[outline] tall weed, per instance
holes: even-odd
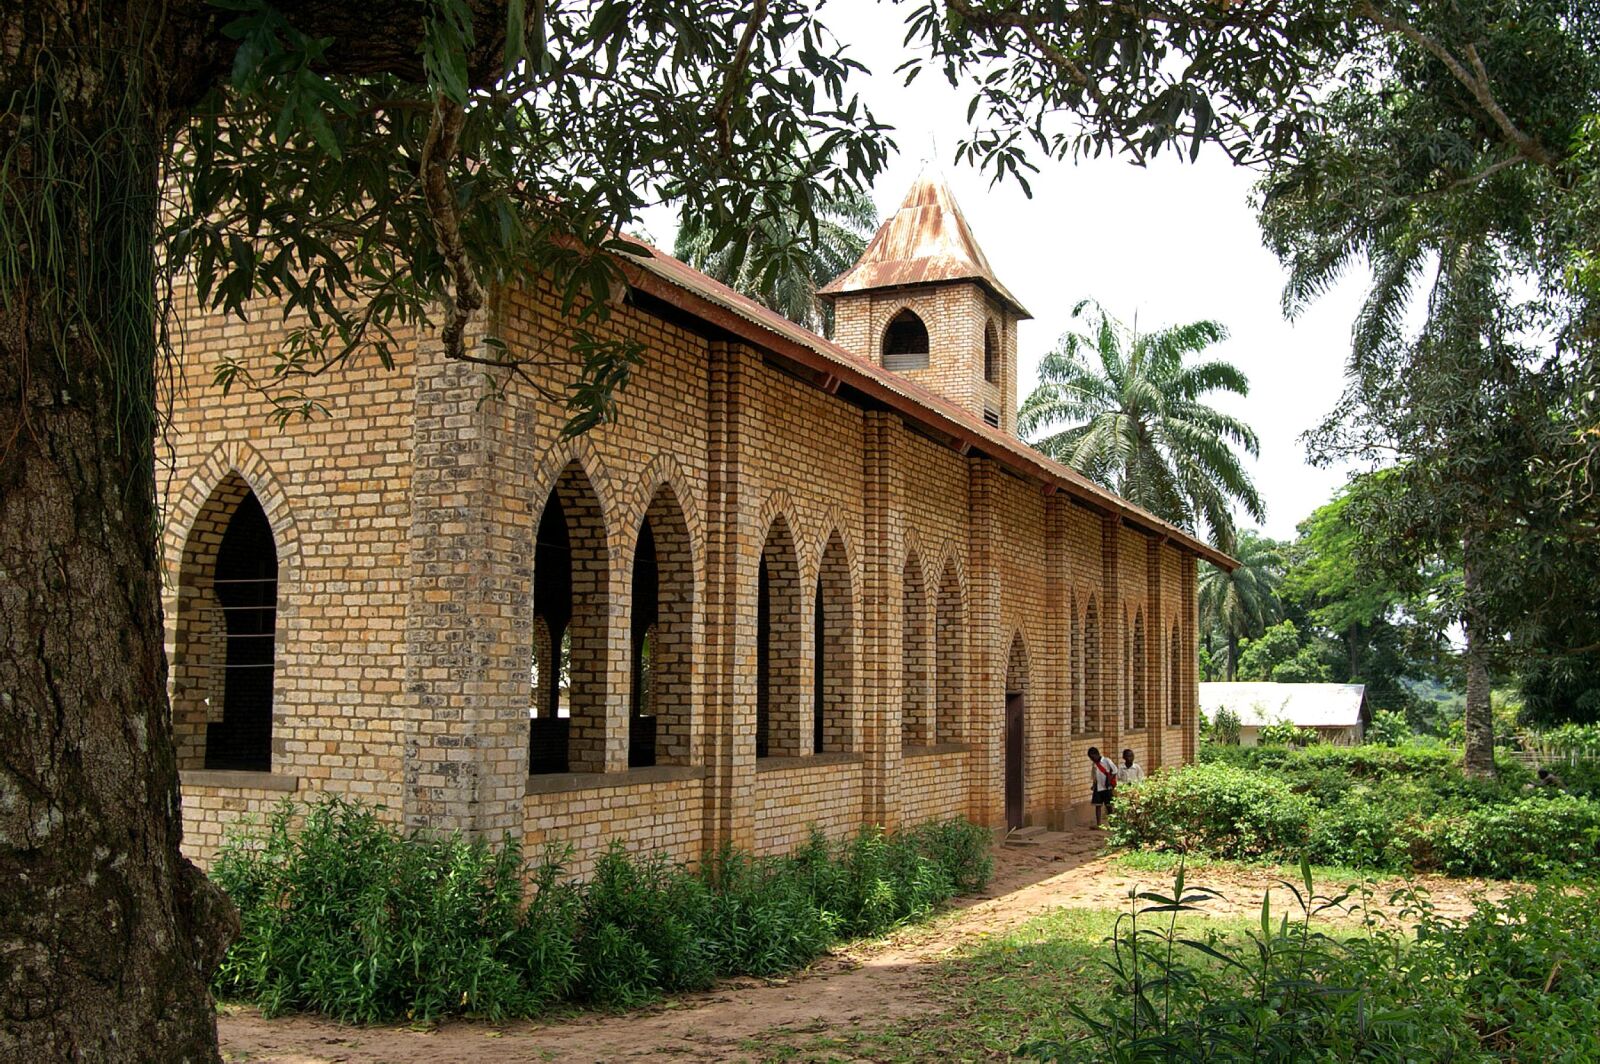
[[[665,994],[709,987],[718,978],[739,974],[775,975],[810,962],[841,936],[874,934],[930,914],[961,889],[979,890],[991,874],[988,832],[960,821],[891,834],[866,829],[850,842],[834,844],[819,834],[793,856],[760,860],[727,848],[691,870],[657,855],[633,855],[614,842],[585,883],[567,877],[567,852],[553,849],[528,868],[514,842],[497,849],[461,838],[403,834],[369,807],[328,796],[305,808],[283,803],[259,832],[230,835],[211,873],[240,909],[242,930],[215,977],[219,995],[253,1001],[268,1014],[310,1010],[358,1024],[469,1013],[494,1018],[534,1015],[562,1001],[629,1008]]]
[[[1068,1012],[1088,1035],[1039,1039],[1018,1049],[1019,1055],[1036,1059],[1134,1064],[1269,1061],[1586,1061],[1600,1058],[1600,887],[1590,884],[1578,891],[1549,885],[1496,902],[1482,899],[1465,919],[1438,914],[1424,892],[1409,887],[1381,900],[1366,886],[1355,897],[1319,895],[1305,860],[1298,881],[1283,881],[1288,911],[1274,910],[1271,894],[1264,898],[1258,927],[1241,936],[1219,936],[1194,919],[1218,894],[1187,882],[1181,862],[1170,892],[1138,891],[1115,927],[1105,952],[1113,991],[1089,1007],[1073,1005]],[[1335,909],[1361,915],[1360,930],[1340,932],[1325,924]]]

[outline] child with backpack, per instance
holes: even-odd
[[[1091,800],[1095,813],[1095,828],[1102,828],[1105,813],[1111,806],[1118,775],[1116,766],[1110,759],[1103,756],[1097,747],[1090,747],[1087,752],[1091,765],[1091,783],[1092,793]]]

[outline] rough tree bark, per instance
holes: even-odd
[[[8,103],[0,128],[0,537],[0,1060],[207,1061],[219,1058],[207,981],[237,923],[230,903],[179,851],[181,827],[163,648],[154,477],[156,328],[153,249],[163,119],[131,67],[154,57],[143,11],[106,10],[81,2],[0,4],[0,91]]]
[[[157,195],[166,136],[229,70],[238,42],[219,31],[224,8],[204,0],[0,0],[0,301],[0,1060],[213,1061],[219,1059],[208,979],[237,925],[226,899],[180,853],[181,822],[163,649],[154,466],[158,318],[155,297]],[[412,0],[283,0],[278,7],[311,37],[334,39],[321,64],[329,74],[389,74],[420,81],[423,6]],[[467,65],[475,85],[492,81],[504,52],[504,0],[469,0],[481,32]]]

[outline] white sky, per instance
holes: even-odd
[[[991,188],[986,176],[953,164],[954,149],[963,132],[969,93],[950,89],[936,70],[926,70],[908,90],[892,71],[904,60],[902,20],[908,8],[851,0],[826,6],[823,20],[873,72],[855,85],[880,121],[889,123],[899,150],[872,190],[882,218],[891,214],[937,145],[937,162],[997,275],[1036,317],[1020,326],[1019,398],[1036,383],[1037,365],[1062,333],[1072,328],[1071,307],[1090,296],[1126,323],[1137,317],[1142,329],[1212,317],[1230,329],[1230,339],[1210,350],[1241,368],[1252,383],[1248,399],[1219,399],[1216,405],[1245,419],[1260,435],[1261,453],[1251,470],[1268,509],[1265,531],[1278,538],[1292,538],[1295,526],[1344,482],[1345,471],[1311,468],[1298,437],[1331,409],[1341,393],[1351,325],[1361,300],[1361,277],[1348,278],[1292,324],[1283,319],[1279,304],[1284,272],[1262,244],[1247,198],[1255,174],[1232,166],[1219,150],[1204,150],[1196,164],[1165,156],[1143,169],[1108,157],[1056,164],[1040,159],[1031,201],[1013,182]],[[660,209],[643,219],[654,240],[670,250],[675,225],[671,212]]]

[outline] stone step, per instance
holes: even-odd
[[[1025,846],[1030,847],[1039,845],[1047,833],[1046,829],[1040,826],[1029,826],[1016,829],[1008,833],[1003,841],[1006,846]]]

